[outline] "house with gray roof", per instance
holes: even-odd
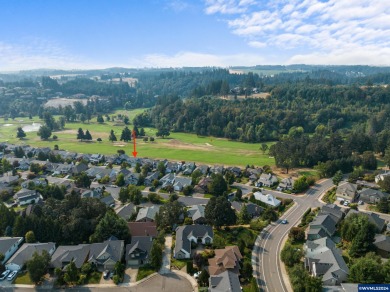
[[[113,238],[108,240],[107,240],[102,243],[94,243],[90,245],[90,250],[88,258],[88,263],[93,263],[101,270],[113,270],[116,262],[121,261],[122,257],[124,253],[124,240],[118,240]]]
[[[131,217],[136,211],[136,206],[132,203],[130,203],[116,210],[117,215],[127,221],[129,221]]]
[[[336,222],[332,219],[331,215],[319,215],[315,217],[315,218],[309,225],[308,241],[309,240],[314,240],[320,238],[314,235],[322,236],[325,233],[318,230],[321,229],[325,232],[326,236],[332,237],[334,234],[336,230]]]
[[[40,255],[44,249],[45,250],[49,253],[50,257],[55,251],[56,247],[55,248],[55,243],[50,242],[48,243],[24,243],[14,254],[8,261],[6,264],[6,269],[13,271],[18,271],[22,270],[25,265],[27,261],[31,259],[34,252],[38,252]]]
[[[212,244],[214,234],[211,226],[205,225],[201,225],[195,224],[197,225],[192,225],[180,226],[176,228],[176,242],[174,252],[174,258],[179,259],[192,258],[192,243],[197,244]]]
[[[354,202],[356,198],[357,192],[357,185],[352,183],[347,182],[344,182],[340,183],[336,190],[336,199],[339,201],[343,201],[347,200],[350,202]]]
[[[199,171],[204,175],[206,175],[208,173],[209,167],[208,165],[200,165],[196,167],[194,171],[198,170]]]
[[[23,237],[0,237],[0,254],[4,254],[4,257],[3,261],[0,261],[0,264],[3,264],[7,262],[10,257],[14,254],[22,243],[23,241]]]
[[[340,250],[336,248],[334,244],[330,239],[325,237],[325,238],[318,239],[313,241],[307,241],[304,247],[305,253],[305,266],[313,276],[322,277],[323,285],[330,286],[339,285],[343,282],[347,281],[348,277],[349,270],[343,258]]]
[[[16,193],[13,197],[16,203],[17,203],[21,206],[37,203],[39,200],[43,200],[43,198],[40,193],[35,190],[31,190],[23,188],[21,190]]]
[[[116,176],[116,170],[108,168],[95,166],[90,168],[86,171],[85,172],[89,177],[93,178],[100,179],[106,176],[108,176],[111,180],[115,178]]]
[[[390,256],[390,236],[385,235],[381,234],[376,234],[374,243],[373,243],[376,247],[377,248],[376,252],[381,256],[385,258],[389,258]]]
[[[33,178],[35,179],[30,179],[22,182],[21,185],[22,188],[27,188],[32,184],[34,186],[45,186],[47,185],[47,181],[43,178]]]
[[[364,216],[367,216],[368,220],[376,226],[377,230],[377,232],[382,232],[382,231],[385,227],[385,220],[379,217],[379,215],[375,213],[371,212],[360,212],[356,210],[352,209],[351,208],[346,216],[347,217],[352,216],[355,214],[360,214]]]
[[[56,268],[66,269],[67,266],[70,262],[74,262],[77,268],[81,268],[82,265],[87,261],[89,253],[90,248],[90,244],[78,244],[80,245],[63,246],[59,246],[54,253],[51,258],[51,267]]]
[[[240,203],[242,202],[233,201],[231,204],[233,209],[238,213],[239,213],[244,205],[246,205],[247,211],[251,218],[259,217],[264,210],[263,208],[257,205],[250,202],[248,203]]]
[[[109,196],[105,196],[100,199],[101,202],[103,203],[108,207],[114,207],[115,205],[115,201],[112,195],[107,195]]]
[[[154,180],[158,180],[159,176],[159,172],[157,171],[155,172],[149,173],[148,176],[145,177],[144,182],[145,186],[152,186],[152,184]]]
[[[194,224],[204,224],[206,223],[205,214],[205,206],[203,205],[195,205],[188,209],[187,211],[188,217],[190,217],[193,221]]]
[[[276,176],[270,173],[264,173],[262,174],[261,174],[259,179],[256,183],[255,185],[258,187],[263,187],[261,186],[270,187],[272,186],[278,182],[278,180]]]
[[[155,217],[160,208],[160,206],[156,205],[151,205],[153,206],[145,207],[141,208],[138,213],[136,218],[136,222],[141,222],[154,221],[155,219]]]
[[[330,215],[334,220],[336,223],[337,225],[345,216],[345,210],[335,204],[327,204],[323,206],[322,205],[320,212],[319,211],[318,215]]]
[[[390,176],[390,171],[386,171],[384,172],[379,174],[375,176],[375,183],[379,183],[379,182],[384,180],[386,178],[384,177]]]
[[[129,266],[138,266],[146,264],[150,263],[149,262],[149,257],[153,242],[153,237],[149,236],[133,236],[130,244],[126,245],[126,250],[125,259],[128,267]]]
[[[382,198],[386,198],[386,200],[389,196],[389,194],[382,192],[379,190],[369,188],[365,188],[358,192],[359,200],[369,204],[375,204],[379,203]]]
[[[184,175],[191,175],[194,170],[195,170],[196,166],[194,162],[189,162],[182,165],[182,171]]]
[[[282,179],[278,186],[277,190],[282,191],[287,190],[291,190],[293,189],[294,181],[292,177],[290,177]]]
[[[0,184],[2,184],[6,186],[8,186],[13,185],[18,183],[19,177],[18,175],[13,176],[11,175],[5,175],[1,177],[0,178]]]
[[[174,190],[176,191],[180,191],[185,187],[191,185],[192,181],[193,180],[189,177],[175,176],[177,175],[173,173],[169,173],[160,179],[160,183],[162,186],[162,188],[164,188],[168,186],[173,186]]]
[[[237,292],[242,291],[240,282],[238,274],[235,273],[228,270],[224,271],[224,272],[214,276],[210,276],[209,281],[209,287],[208,291],[211,292]]]

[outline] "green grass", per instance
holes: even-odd
[[[242,166],[251,165],[261,166],[266,165],[274,165],[274,159],[265,154],[260,151],[260,143],[244,143],[221,138],[209,137],[199,137],[195,134],[181,133],[173,133],[165,139],[156,138],[154,142],[145,142],[141,139],[137,139],[137,151],[139,157],[144,157],[165,159],[181,161],[194,161],[199,163]],[[0,121],[0,140],[18,144],[27,144],[37,147],[49,147],[53,149],[54,145],[58,145],[60,149],[82,153],[90,153],[115,154],[118,149],[124,149],[128,155],[133,151],[133,142],[127,143],[119,141],[113,144],[107,140],[111,129],[115,131],[118,141],[124,125],[118,126],[116,121],[106,122],[102,124],[98,124],[95,117],[88,123],[67,123],[63,131],[54,132],[53,135],[58,136],[58,140],[51,140],[43,141],[37,136],[36,132],[28,132],[23,140],[16,139],[16,133],[17,127],[32,123],[33,121],[43,123],[37,117],[33,117],[33,119],[23,118],[5,121]],[[85,131],[89,130],[93,138],[92,142],[81,142],[76,139],[76,133],[79,127]],[[137,109],[127,112],[131,120],[137,114],[145,109]],[[145,131],[147,136],[155,136],[156,129],[146,127]],[[95,140],[100,137],[103,141],[100,143]],[[7,123],[13,125],[8,127],[2,126]],[[269,146],[273,144],[270,141]]]
[[[137,276],[136,281],[139,281],[143,279],[156,272],[155,270],[146,265],[139,268]]]
[[[14,284],[22,284],[29,285],[33,285],[35,284],[31,281],[29,273],[26,270],[25,272],[19,273],[17,277],[14,281]]]
[[[96,272],[92,272],[87,279],[85,284],[99,284],[101,279],[102,273],[100,272],[94,271]]]
[[[173,258],[171,260],[171,266],[176,268],[176,269],[180,270],[186,266],[188,261],[189,260],[180,260]]]
[[[308,170],[298,171],[298,174],[301,176],[305,175],[306,177],[310,177],[310,176],[314,177],[318,179],[319,178],[319,174],[318,171],[313,169],[314,170]]]

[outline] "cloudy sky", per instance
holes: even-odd
[[[116,66],[127,67],[233,66],[238,65],[279,64],[349,64],[390,65],[390,1],[383,0],[234,0],[40,0],[0,0],[0,71],[40,68],[58,68],[71,69],[100,68]]]

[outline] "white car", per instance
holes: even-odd
[[[196,272],[194,275],[193,275],[195,279],[199,279],[198,278],[201,273],[201,271]]]
[[[358,203],[359,205],[363,205],[364,203],[361,199]]]
[[[5,270],[0,276],[0,281],[5,280],[11,271],[9,270]]]
[[[17,273],[17,271],[13,271],[8,275],[7,280],[11,281],[16,277]]]
[[[349,204],[348,200],[347,202],[346,200],[343,205],[346,206],[350,205]]]

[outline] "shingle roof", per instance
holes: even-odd
[[[375,240],[374,245],[379,249],[386,251],[386,252],[390,252],[390,236],[387,236],[382,234],[378,234],[375,236]]]
[[[21,267],[32,257],[33,253],[37,251],[37,252],[41,253],[44,249],[45,250],[49,252],[51,249],[55,248],[55,243],[50,242],[48,243],[24,243],[8,261],[7,264],[11,263],[16,264]]]
[[[183,249],[189,253],[191,253],[191,243],[189,239],[187,238],[192,235],[197,238],[199,237],[203,237],[207,235],[209,235],[212,239],[213,237],[213,231],[211,226],[206,225],[202,225],[194,224],[196,225],[191,225],[181,226],[177,227],[176,232],[176,237],[175,254],[179,252],[179,251]]]
[[[161,207],[157,205],[153,205],[153,206],[141,208],[138,213],[137,216],[136,221],[138,221],[142,220],[146,218],[148,218],[152,220],[154,220],[156,215],[160,208]]]
[[[89,244],[79,244],[81,245],[71,246],[58,246],[58,247],[52,256],[51,263],[51,265],[55,268],[62,268],[64,264],[66,264],[72,261],[74,262],[77,268],[81,268],[81,267],[88,257],[90,246]]]
[[[6,255],[4,254],[16,243],[21,239],[23,238],[21,237],[0,237],[0,254]]]
[[[126,245],[126,253],[125,257],[127,261],[129,259],[129,255],[137,249],[139,249],[147,253],[145,257],[144,258],[149,254],[153,243],[152,237],[148,236],[133,236],[130,244]]]
[[[211,276],[209,279],[209,291],[212,292],[237,292],[241,291],[241,288],[239,279],[238,275],[230,271],[226,271],[216,276]]]
[[[154,222],[129,222],[128,225],[130,232],[131,236],[151,236],[155,237],[158,235],[156,223]]]

